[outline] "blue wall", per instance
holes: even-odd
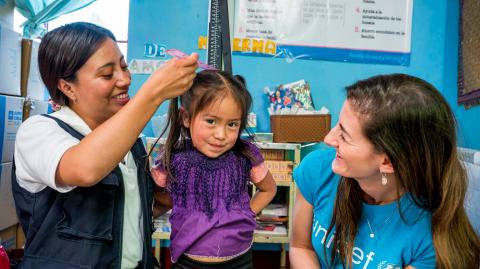
[[[359,79],[363,79],[377,74],[401,72],[420,77],[434,84],[450,102],[459,122],[459,145],[480,150],[480,125],[473,121],[480,116],[480,106],[467,110],[456,104],[457,85],[456,87],[458,56],[457,58],[459,4],[459,0],[440,0],[434,1],[414,0],[412,25],[411,64],[407,67],[398,66],[303,60],[297,60],[289,64],[283,59],[241,56],[233,56],[233,67],[234,73],[243,75],[254,98],[254,111],[257,115],[259,131],[269,131],[269,120],[267,110],[267,100],[262,90],[264,86],[274,87],[276,85],[304,79],[310,83],[314,102],[318,109],[323,104],[331,110],[334,124],[338,119],[338,114],[344,99],[344,87]],[[207,35],[208,12],[208,0],[170,0],[152,1],[130,1],[128,59],[143,58],[144,43],[149,42],[163,44],[170,48],[177,48],[186,52],[197,52],[204,61],[206,57],[206,51],[197,49],[197,37]],[[133,75],[132,89],[136,90],[147,77],[144,75]],[[164,103],[157,113],[162,115],[167,110]],[[144,133],[149,136],[154,134],[148,125]]]

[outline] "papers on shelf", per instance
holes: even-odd
[[[287,230],[285,225],[259,225],[259,226],[255,231],[256,234],[267,235],[287,235]]]
[[[269,204],[268,206],[264,208],[261,212],[261,214],[267,215],[282,216],[288,216],[288,206],[285,204]]]
[[[165,232],[170,233],[171,231],[171,226],[169,221],[170,213],[171,215],[171,210],[169,210],[169,211],[155,219],[154,220],[153,225],[154,223],[154,228],[156,232]]]
[[[288,217],[284,216],[281,216],[269,215],[262,214],[257,217],[257,221],[261,223],[273,223],[278,224],[276,223],[282,224],[280,223],[285,223],[288,221]]]

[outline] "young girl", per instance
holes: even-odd
[[[252,99],[244,84],[243,78],[219,71],[206,70],[197,74],[192,86],[180,99],[180,110],[176,100],[171,101],[169,115],[170,130],[161,160],[156,161],[157,166],[152,172],[157,185],[166,189],[171,198],[173,208],[170,220],[172,228],[170,249],[174,268],[252,268],[251,246],[256,225],[255,217],[273,198],[276,192],[276,185],[257,147],[253,144],[240,138],[240,134],[245,127]],[[248,181],[253,182],[259,191],[250,199],[248,192]]]

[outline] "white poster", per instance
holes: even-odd
[[[410,56],[411,24],[413,0],[237,0],[235,10],[234,36],[233,51],[237,54],[243,54],[264,56],[273,55],[291,58],[322,59],[327,60],[409,65]]]

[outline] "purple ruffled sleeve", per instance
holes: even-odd
[[[250,178],[253,183],[257,183],[263,180],[266,176],[268,172],[268,169],[264,162],[263,156],[262,156],[259,148],[254,144],[250,142],[246,141],[245,142],[253,158],[251,159],[252,168],[250,172]]]
[[[250,153],[253,158],[249,161],[251,161],[252,168],[254,166],[256,166],[264,162],[264,160],[259,148],[253,143],[249,141],[245,141],[244,139],[244,143],[248,146],[247,147]]]

